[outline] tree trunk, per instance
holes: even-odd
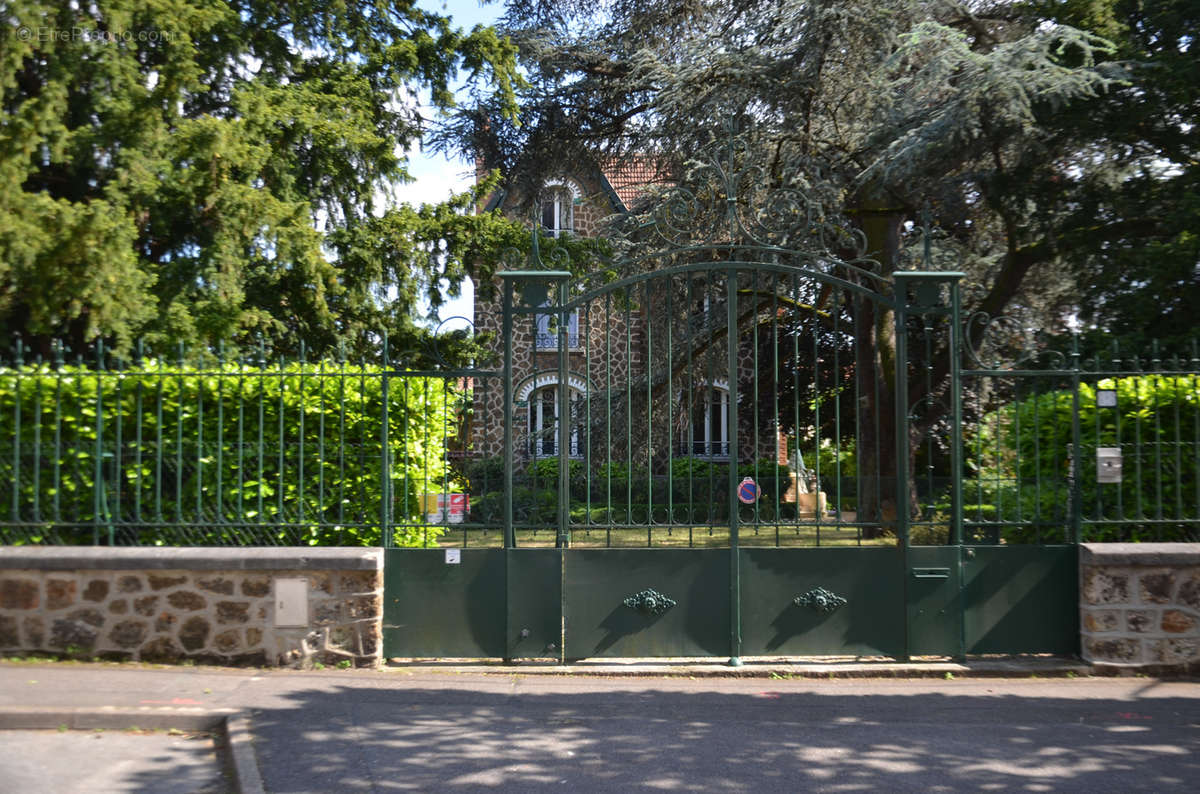
[[[897,532],[898,487],[906,487],[913,493],[911,444],[906,446],[910,460],[908,483],[898,483],[897,433],[907,433],[907,428],[897,428],[896,349],[895,314],[886,305],[856,293],[854,300],[855,373],[858,398],[856,415],[858,435],[857,448],[858,481],[857,486],[857,520],[867,525],[863,529],[863,538],[874,538]],[[903,211],[877,199],[864,200],[857,214],[867,239],[867,255],[880,263],[882,273],[893,272],[899,249]],[[863,284],[877,290],[878,284]]]

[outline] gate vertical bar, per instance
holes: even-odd
[[[960,276],[949,281],[950,297],[950,322],[948,344],[950,382],[949,389],[951,416],[951,542],[957,549],[958,580],[960,609],[957,616],[958,628],[958,660],[966,660],[966,629],[964,591],[962,509],[962,489],[963,471],[962,438],[961,327]]]
[[[951,302],[951,313],[948,342],[950,378],[949,388],[951,404],[951,523],[951,541],[953,545],[961,546],[963,541],[962,526],[963,513],[962,508],[962,439],[961,338],[961,311],[959,281],[956,277],[949,282]]]
[[[1072,341],[1071,365],[1072,375],[1072,434],[1071,457],[1069,472],[1071,473],[1069,503],[1071,530],[1071,543],[1080,544],[1082,523],[1081,454],[1080,388],[1081,384],[1081,373],[1079,357],[1078,336],[1073,334]],[[1097,446],[1101,442],[1097,434]],[[1097,418],[1100,412],[1096,412]]]
[[[512,511],[513,467],[513,384],[512,361],[513,321],[513,300],[514,288],[512,279],[504,279],[503,311],[502,317],[503,373],[503,437],[504,485],[503,502],[504,558],[503,596],[504,602],[504,663],[511,663],[513,657],[509,602],[509,590],[511,555],[515,542]],[[536,229],[533,237],[536,245]]]
[[[729,506],[730,562],[730,666],[741,667],[741,628],[739,526],[739,513],[737,505],[739,442],[737,405],[738,398],[737,270],[729,269],[727,276],[727,356],[729,395],[727,410],[728,439],[730,456],[728,490]]]
[[[512,348],[512,328],[513,282],[505,278],[504,287],[502,324],[503,364],[503,406],[502,410],[503,432],[503,479],[504,485],[502,514],[505,549],[512,548],[514,544],[514,535],[512,513],[513,461],[513,431],[512,427],[513,409]]]
[[[895,480],[893,487],[895,502],[895,530],[900,549],[902,565],[902,592],[905,605],[909,603],[908,563],[909,545],[908,441],[907,371],[908,363],[906,330],[907,321],[909,273],[897,272],[894,276],[894,296],[895,300],[894,319],[895,335],[894,356],[894,409],[896,457]],[[902,661],[910,661],[910,638],[907,624],[903,633],[904,640]]]
[[[389,348],[387,331],[384,330],[382,340],[381,399],[382,400],[381,421],[381,502],[380,513],[382,545],[389,548],[394,545],[390,530],[391,518],[391,498],[389,416]],[[282,448],[282,433],[280,443]]]
[[[558,293],[557,331],[559,420],[557,428],[558,440],[558,500],[556,548],[565,548],[569,545],[568,526],[569,519],[570,409],[570,402],[568,378],[568,352],[569,318],[565,307],[568,297],[568,281],[564,279],[559,282]]]

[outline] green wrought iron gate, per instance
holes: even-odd
[[[1077,642],[1075,545],[1009,545],[963,532],[962,331],[957,272],[899,272],[885,278],[867,257],[865,240],[853,229],[833,227],[797,192],[769,198],[715,161],[707,176],[716,189],[681,188],[634,224],[640,254],[578,275],[541,266],[536,232],[530,267],[502,272],[493,316],[499,369],[471,374],[458,481],[469,506],[460,523],[441,525],[424,548],[386,550],[385,653],[391,657],[553,658],[699,656],[729,658],[770,655],[961,656],[971,653],[1074,652]]]

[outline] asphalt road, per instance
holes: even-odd
[[[105,706],[156,708],[249,708],[260,769],[269,792],[528,791],[630,792],[961,791],[1195,791],[1200,789],[1200,684],[1131,678],[917,680],[839,679],[602,678],[531,675],[486,675],[431,671],[235,671],[215,669],[131,669],[96,665],[0,665],[0,705]]]

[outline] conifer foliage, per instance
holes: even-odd
[[[415,99],[424,91],[442,111],[453,105],[452,82],[459,68],[505,114],[514,110],[515,48],[486,27],[463,32],[446,16],[424,11],[411,2],[277,0],[100,0],[90,3],[19,0],[6,4],[0,55],[0,345],[22,333],[27,347],[48,348],[50,336],[66,337],[75,348],[103,336],[120,350],[142,335],[153,345],[241,343],[260,337],[284,353],[304,342],[317,353],[390,330],[395,340],[413,335],[418,294],[439,301],[438,278],[457,283],[465,272],[457,241],[485,237],[488,220],[463,217],[472,197],[439,207],[399,208],[388,200],[387,188],[406,177],[404,151],[418,143],[425,124]]]

